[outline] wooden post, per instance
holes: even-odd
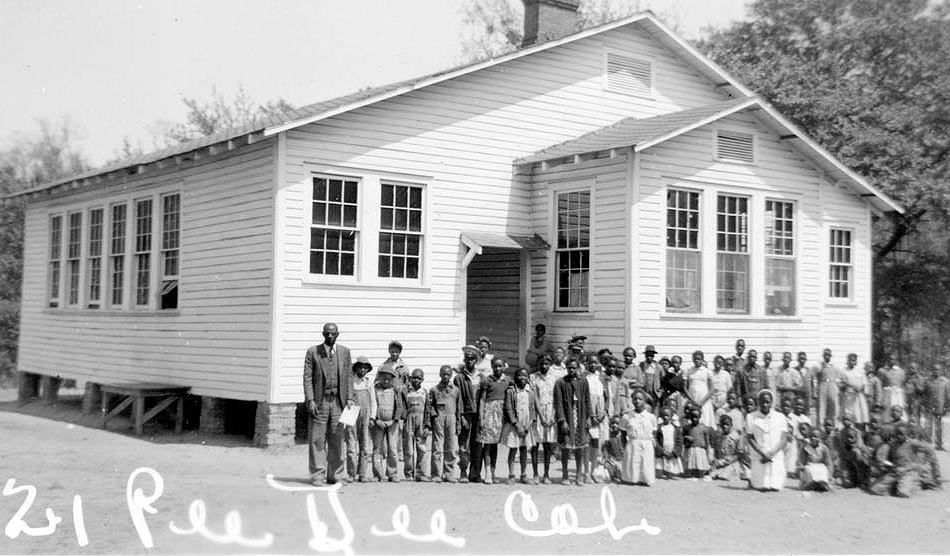
[[[185,396],[180,394],[177,398],[176,420],[175,429],[177,434],[181,434],[183,429],[184,407]]]
[[[134,403],[133,414],[135,434],[140,437],[143,433],[144,418],[145,408],[145,398],[143,392],[137,392],[134,394]]]

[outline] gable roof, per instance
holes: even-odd
[[[751,97],[753,93],[683,40],[677,37],[651,13],[647,11],[559,38],[516,50],[510,53],[407,80],[365,89],[343,96],[289,110],[238,128],[232,128],[163,149],[120,161],[113,164],[39,186],[19,193],[15,196],[47,191],[69,184],[73,186],[85,185],[86,180],[114,173],[137,173],[147,170],[149,165],[188,156],[204,149],[229,149],[321,120],[412,91],[573,42],[629,25],[640,25],[658,41],[679,54],[695,69],[719,86],[732,88],[738,95]]]
[[[762,99],[755,97],[746,97],[648,118],[627,118],[605,127],[544,149],[533,154],[516,160],[514,164],[527,164],[558,159],[573,155],[630,147],[636,152],[641,152],[676,137],[741,111],[750,109],[761,111],[765,116],[758,116],[784,140],[796,140],[796,148],[833,180],[843,182],[879,210],[885,212],[905,212],[900,205],[841,162],[829,152],[814,141]]]

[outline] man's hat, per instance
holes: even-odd
[[[358,356],[352,366],[354,371],[358,366],[362,365],[366,367],[371,370],[372,369],[372,365],[367,357],[363,356]]]
[[[464,355],[464,353],[468,353],[470,352],[477,355],[479,351],[477,347],[473,345],[467,345],[461,348]]]
[[[388,375],[395,378],[395,374],[393,370],[387,366],[381,366],[377,371],[377,377],[384,375]]]
[[[579,341],[585,341],[587,340],[587,336],[583,335],[573,335],[569,341],[568,343],[575,343]]]
[[[568,350],[570,351],[574,351],[581,352],[583,351],[583,347],[580,343],[572,342],[568,344]]]
[[[411,375],[412,378],[424,378],[424,373],[422,369],[421,368],[417,368],[412,370]]]
[[[647,353],[654,353],[654,354],[658,353],[654,345],[647,345],[644,351],[645,355]]]

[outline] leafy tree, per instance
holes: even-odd
[[[922,327],[946,331],[950,316],[943,277],[949,262],[944,231],[950,219],[950,81],[950,5],[944,0],[756,0],[749,6],[750,18],[709,36],[698,45],[710,57],[792,119],[829,151],[904,206],[905,214],[892,213],[875,225],[876,318],[875,322],[876,356],[893,347],[900,352],[926,350],[933,344],[919,344],[909,333]],[[945,241],[932,242],[935,234]]]
[[[226,129],[242,127],[264,118],[283,113],[294,108],[282,99],[259,104],[252,99],[240,85],[232,99],[226,99],[216,88],[212,87],[211,100],[203,102],[189,96],[182,99],[188,110],[185,124],[172,124],[163,130],[164,136],[159,138],[168,146],[217,133]]]
[[[74,147],[75,127],[69,120],[56,121],[38,120],[39,131],[33,135],[20,137],[14,140],[11,147],[0,151],[0,377],[15,369],[19,321],[22,267],[23,230],[25,201],[22,197],[10,198],[6,196],[41,184],[87,170],[88,164],[84,155]]]

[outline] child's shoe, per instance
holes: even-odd
[[[530,482],[527,476],[528,475],[522,474],[520,478],[520,483],[523,484],[530,484]]]
[[[507,484],[514,484],[516,483],[516,479],[514,474],[509,474],[507,481]]]

